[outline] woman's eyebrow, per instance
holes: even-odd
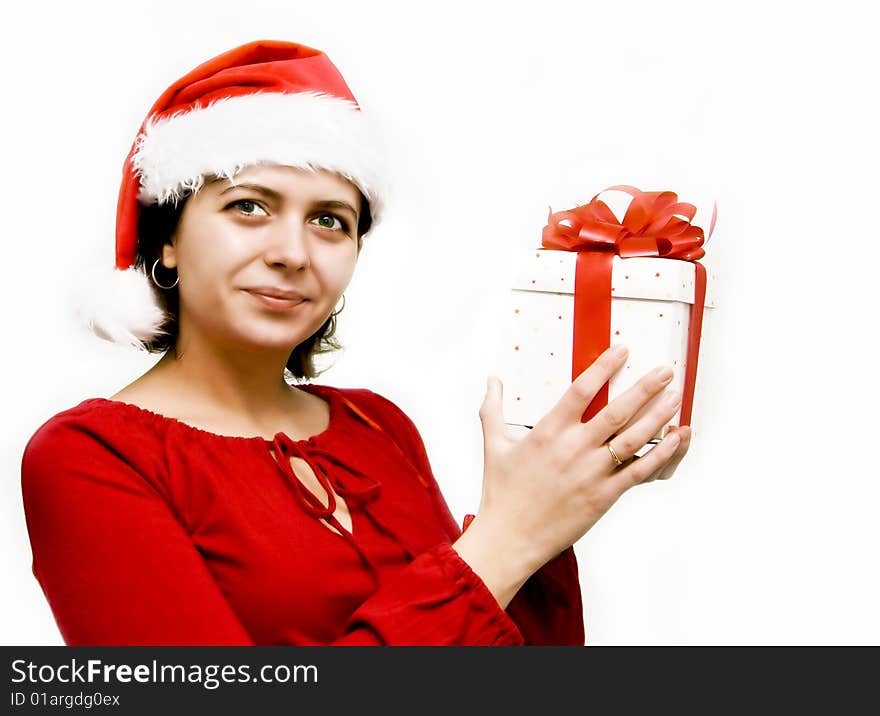
[[[314,202],[315,206],[323,209],[332,208],[345,209],[349,211],[355,219],[359,218],[357,212],[349,203],[337,200],[322,200]]]
[[[238,184],[234,184],[222,191],[219,196],[221,196],[236,189],[249,189],[265,195],[277,200],[281,200],[282,196],[279,192],[262,185],[253,183],[242,183]]]
[[[283,200],[283,196],[278,192],[268,187],[259,184],[251,183],[241,183],[232,185],[220,193],[220,196],[236,189],[249,189],[267,196],[277,201]],[[357,211],[349,203],[338,200],[319,200],[312,203],[318,208],[328,208],[347,209],[357,220],[358,216]]]

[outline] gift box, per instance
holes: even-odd
[[[588,205],[550,215],[540,247],[518,251],[514,256],[509,305],[499,376],[503,382],[503,410],[510,435],[525,433],[555,406],[575,378],[612,344],[623,343],[630,349],[627,361],[586,408],[581,419],[584,423],[658,365],[669,365],[675,373],[672,382],[642,408],[647,410],[668,391],[683,393],[682,405],[668,425],[690,425],[703,328],[715,304],[716,276],[695,259],[705,256],[703,230],[690,224],[696,208],[680,202],[673,192],[642,192],[630,186],[611,187],[631,194],[633,199],[621,223],[597,196]],[[665,427],[637,454],[643,454],[665,434]]]

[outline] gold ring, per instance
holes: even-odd
[[[618,456],[612,447],[610,441],[605,443],[606,446],[615,462],[615,467],[620,467],[623,463]]]

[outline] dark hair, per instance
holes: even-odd
[[[146,273],[152,289],[168,318],[162,325],[160,334],[144,345],[149,353],[164,353],[174,348],[178,337],[179,292],[176,286],[170,289],[160,289],[152,280],[151,271],[156,259],[160,257],[163,245],[170,243],[190,194],[186,194],[176,203],[156,204],[141,207],[138,225],[138,244],[135,268]],[[334,312],[317,331],[294,348],[286,363],[286,369],[298,380],[315,378],[323,372],[316,369],[314,359],[317,355],[332,352],[343,347],[334,336],[336,329],[336,312]],[[357,230],[358,255],[362,247],[363,237],[373,224],[368,199],[361,193],[360,212]],[[173,278],[165,278],[161,264],[155,268],[158,282],[165,284],[174,283]]]

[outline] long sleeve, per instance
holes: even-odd
[[[340,645],[380,645],[473,646],[513,646],[522,644],[521,635],[516,625],[502,609],[485,584],[448,543],[440,543],[419,556],[395,577],[385,580],[378,590],[355,611],[345,634],[335,642]]]
[[[158,489],[94,435],[72,424],[60,424],[39,430],[24,449],[21,472],[23,500],[33,559],[33,573],[43,590],[66,645],[245,645],[253,642],[215,582],[184,528],[171,512]]]
[[[518,643],[525,645],[564,645],[585,646],[585,632],[582,596],[575,552],[571,546],[546,563],[528,579],[507,606],[506,613],[516,625],[520,636]],[[386,408],[393,422],[390,428],[411,457],[414,466],[427,480],[438,517],[442,522],[451,542],[455,542],[462,533],[441,492],[432,471],[425,447],[418,430],[410,418],[392,402],[373,392],[374,399],[378,399]],[[466,516],[464,527],[469,523]]]
[[[22,461],[22,491],[33,556],[33,572],[44,592],[67,645],[250,645],[255,643],[165,497],[160,480],[146,476],[106,444],[100,436],[73,423],[61,422],[42,427],[26,446]],[[448,544],[440,543],[381,581],[377,589],[353,612],[336,637],[323,645],[501,645],[521,643],[520,633],[479,578]],[[305,576],[302,589],[310,589]]]

